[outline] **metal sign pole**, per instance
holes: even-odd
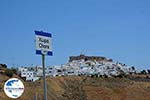
[[[47,86],[46,82],[45,67],[45,56],[52,56],[53,55],[52,51],[51,42],[52,37],[51,33],[49,33],[41,31],[35,31],[36,39],[36,54],[38,54],[42,55],[42,59],[43,73],[43,88],[44,96],[44,100],[47,100]]]
[[[47,100],[47,89],[46,82],[45,69],[45,56],[46,55],[42,54],[42,60],[43,72],[43,80],[44,92],[44,100]]]

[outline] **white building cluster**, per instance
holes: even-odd
[[[83,58],[82,60],[74,60],[63,65],[59,66],[48,66],[45,68],[46,76],[49,77],[61,76],[76,75],[82,75],[91,76],[93,75],[102,76],[104,75],[109,77],[113,76],[117,76],[123,73],[126,74],[135,73],[135,69],[132,67],[127,66],[127,65],[116,62],[111,62],[103,61],[99,62],[97,61],[93,61],[87,60],[86,62]],[[42,66],[37,66],[35,67],[20,67],[18,70],[21,76],[21,77],[25,78],[26,81],[35,81],[39,79],[43,75]]]

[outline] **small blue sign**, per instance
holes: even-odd
[[[52,37],[51,33],[47,33],[42,31],[35,31],[35,34],[38,35],[39,35],[47,37]]]
[[[52,53],[51,40],[52,36],[51,33],[49,33],[41,31],[35,31],[36,39],[36,54],[38,54],[42,55],[42,54],[51,56],[54,54]]]

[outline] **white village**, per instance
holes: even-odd
[[[85,75],[83,76],[88,76],[93,77],[91,76],[102,77],[116,77],[123,74],[127,75],[129,74],[133,74],[137,72],[133,66],[128,66],[125,64],[118,62],[116,62],[111,59],[105,58],[106,57],[96,56],[86,56],[82,54],[78,56],[70,56],[69,59],[68,63],[58,66],[47,66],[45,69],[45,73],[46,77],[50,77],[65,76],[73,75],[76,76],[80,76]],[[18,72],[22,78],[26,81],[33,81],[33,82],[40,79],[43,75],[43,73],[42,66],[37,66],[33,67],[20,67],[18,68]]]

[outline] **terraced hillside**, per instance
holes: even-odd
[[[148,81],[137,80],[133,80],[125,78],[97,78],[85,77],[71,76],[68,76],[64,77],[58,77],[52,78],[48,77],[47,79],[48,95],[48,100],[150,100],[150,82]],[[19,98],[16,100],[35,100],[33,99],[37,98],[37,100],[43,100],[42,81],[43,80],[41,80],[34,83],[28,82],[24,82],[25,87],[25,91],[23,95]],[[0,95],[0,100],[12,100],[5,95],[3,91],[3,87],[4,81],[5,81],[9,78],[8,77],[0,75],[0,79],[1,83],[0,86],[1,86]],[[13,76],[16,77],[18,76]]]

